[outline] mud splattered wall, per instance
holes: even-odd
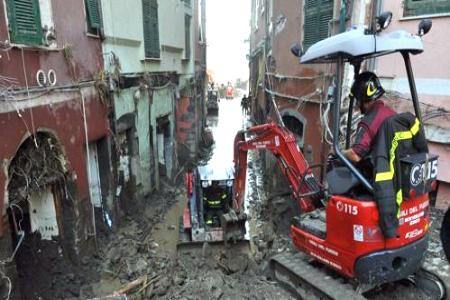
[[[168,136],[166,136],[169,140],[165,150],[166,154],[164,155],[171,157],[172,164],[171,166],[167,165],[166,174],[168,178],[172,178],[176,166],[175,151],[175,133],[174,135],[175,127],[175,109],[174,104],[175,92],[172,86],[171,86],[153,91],[153,97],[151,109],[151,124],[153,131],[153,141],[155,141],[154,154],[155,166],[158,166],[158,147],[156,146],[158,138],[158,120],[168,119]],[[156,170],[156,182],[158,188],[159,186],[159,181],[160,173],[157,167]]]
[[[196,127],[199,121],[196,112],[196,105],[194,97],[189,97],[185,96],[180,98],[177,102],[176,107],[176,131],[178,152],[178,156],[180,164],[189,160],[196,156]]]
[[[148,91],[140,91],[138,87],[135,87],[126,89],[114,94],[114,105],[116,120],[118,120],[126,114],[130,114],[134,115],[134,124],[138,145],[136,153],[137,157],[130,157],[131,176],[133,176],[136,183],[137,196],[142,196],[148,194],[154,187],[151,183],[152,181],[150,177],[151,172],[150,168],[151,164],[150,160],[152,156],[151,152],[149,115],[150,113],[150,103]]]
[[[8,176],[7,171],[10,162],[13,158],[25,138],[36,132],[50,132],[57,138],[67,158],[70,167],[68,171],[77,188],[77,200],[89,201],[89,187],[86,169],[85,135],[81,100],[79,92],[64,92],[64,96],[52,94],[46,97],[45,101],[54,101],[52,105],[32,107],[32,110],[28,108],[21,112],[21,117],[14,111],[7,112],[0,115],[0,136],[2,136],[2,143],[0,147],[0,157],[3,163],[3,167],[0,173],[0,186],[3,190],[0,194],[0,200],[3,217],[5,213],[4,204],[8,202],[7,185]],[[88,127],[88,141],[94,141],[107,135],[108,129],[108,124],[106,116],[106,108],[96,96],[95,89],[85,91],[86,103],[86,123]],[[66,98],[65,102],[57,102],[56,98]],[[90,226],[91,222],[84,222],[84,226]],[[81,202],[85,205],[89,207],[89,202]]]

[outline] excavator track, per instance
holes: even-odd
[[[320,268],[310,263],[310,258],[305,254],[300,252],[295,254],[290,253],[277,255],[270,259],[269,264],[268,276],[277,281],[301,299],[334,299],[338,300],[342,299],[357,300],[368,299],[362,294],[375,287],[362,285],[355,289],[355,285],[350,283],[343,278],[338,276],[332,276],[324,272],[323,268]],[[432,299],[439,300],[446,299],[447,294],[444,282],[436,275],[422,268],[412,275],[407,278],[410,283],[423,292]]]
[[[438,276],[431,272],[423,268],[408,278],[415,286],[425,292],[429,296],[433,299],[437,299],[439,300],[443,299],[447,299],[447,293],[445,284]]]
[[[334,278],[331,276],[324,275],[323,271],[313,266],[307,262],[307,256],[301,252],[294,254],[282,254],[272,257],[269,263],[270,272],[273,277],[302,299],[336,299],[361,300],[366,299],[360,294],[356,292],[351,284],[343,282],[342,278]]]

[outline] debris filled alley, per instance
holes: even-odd
[[[0,11],[0,299],[136,300],[147,299],[388,299],[433,300],[450,299],[450,59],[449,55],[450,0],[303,0],[232,0],[224,1],[192,0],[1,0]]]

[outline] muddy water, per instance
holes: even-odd
[[[152,232],[153,238],[158,245],[157,251],[166,255],[173,258],[176,254],[176,246],[179,239],[179,224],[180,216],[182,216],[186,198],[181,195],[177,195],[177,203],[172,206],[165,216],[164,222],[156,226]]]
[[[222,99],[219,103],[219,107],[218,116],[208,116],[207,120],[207,124],[212,131],[215,141],[212,157],[208,163],[209,166],[220,168],[225,168],[233,165],[233,144],[236,133],[243,128],[244,120],[241,109],[240,103],[240,99],[235,98],[231,100]]]

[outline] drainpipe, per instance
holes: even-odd
[[[81,88],[79,90],[81,96],[82,104],[83,119],[84,125],[85,140],[86,154],[87,165],[88,185],[89,195],[90,193],[90,185],[91,179],[90,162],[89,145],[88,132],[88,128],[86,115],[85,102],[85,98]],[[88,231],[88,236],[90,236],[94,237],[95,244],[97,245],[96,236],[96,231],[95,212],[94,203],[93,205],[92,199],[90,199],[92,211],[92,220],[93,232],[89,233]]]
[[[341,33],[345,31],[345,20],[347,12],[347,5],[345,0],[341,0],[340,16],[339,19],[339,32]]]
[[[373,30],[373,32],[376,28],[376,17],[381,13],[382,7],[382,1],[380,0],[374,0],[371,7],[370,26],[371,30]],[[371,58],[368,62],[368,70],[373,71],[375,71],[376,67],[376,58]]]
[[[113,209],[113,227],[115,224],[119,225],[120,223],[119,217],[120,213],[120,205],[118,199],[117,193],[118,179],[118,165],[119,159],[117,151],[117,140],[114,138],[117,134],[116,123],[115,100],[114,91],[109,81],[112,80],[110,76],[107,77],[108,80],[107,85],[108,94],[107,101],[109,101],[110,105],[106,105],[108,109],[108,117],[110,129],[110,136],[109,135],[108,140],[110,155],[110,166],[112,167],[111,188],[110,194],[112,199],[111,209]]]

